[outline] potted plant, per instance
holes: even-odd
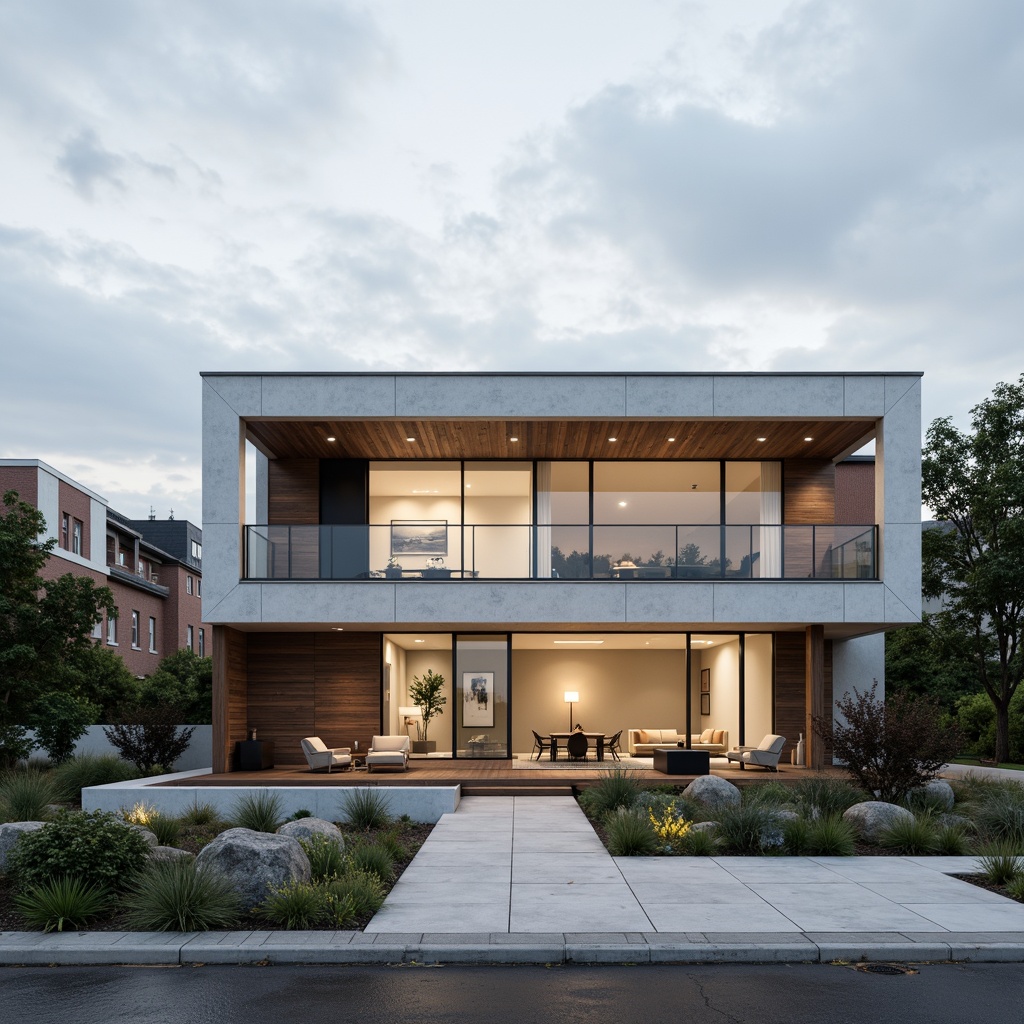
[[[422,571],[422,577],[425,579],[448,579],[451,575],[451,570],[446,568],[445,569],[443,557],[432,557],[427,559],[426,567]]]
[[[412,744],[412,752],[417,753],[430,753],[436,751],[436,742],[427,740],[428,725],[432,718],[440,714],[447,701],[443,691],[446,682],[443,676],[428,669],[422,678],[414,676],[408,692],[411,702],[421,710],[421,720],[417,724],[417,739]]]
[[[391,556],[388,561],[384,572],[386,577],[390,579],[401,579],[403,568],[395,556]]]

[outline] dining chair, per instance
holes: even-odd
[[[573,732],[569,737],[566,744],[568,759],[574,761],[588,761],[589,739],[582,733]]]
[[[622,732],[621,728],[618,732],[605,741],[605,751],[611,754],[616,761],[621,760],[619,744]]]
[[[541,737],[535,730],[531,730],[535,741],[530,760],[534,760],[533,755],[535,752],[537,756],[538,761],[544,752],[550,750],[551,741],[549,737]]]

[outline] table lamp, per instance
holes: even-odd
[[[569,718],[569,730],[572,731],[573,704],[579,701],[579,695],[578,691],[564,691],[564,701],[570,705]]]

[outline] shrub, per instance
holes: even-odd
[[[240,912],[240,898],[222,877],[213,872],[198,872],[192,859],[181,858],[176,860],[152,862],[136,882],[125,902],[132,927],[148,931],[201,931],[234,927]]]
[[[809,822],[808,839],[808,853],[821,856],[851,856],[855,853],[856,832],[852,824],[837,813],[815,819]]]
[[[813,818],[840,815],[851,806],[866,799],[866,794],[860,791],[844,780],[821,775],[813,775],[802,780],[793,788],[792,797],[807,817]]]
[[[257,913],[275,925],[289,930],[309,928],[321,922],[326,915],[327,909],[326,891],[323,887],[310,883],[295,881],[273,889],[268,897],[258,908]]]
[[[309,809],[299,809],[292,814],[287,820],[292,821],[300,820],[304,818],[312,817],[312,813]]]
[[[627,769],[612,769],[604,774],[595,786],[589,787],[580,794],[579,801],[585,812],[598,820],[620,809],[635,806],[641,789],[638,779],[638,774]]]
[[[805,855],[811,852],[810,832],[812,821],[799,817],[794,819],[788,819],[783,824],[784,847],[787,854],[796,856]]]
[[[240,798],[235,805],[230,819],[233,826],[250,829],[259,832],[274,833],[283,820],[282,803],[280,795],[269,791],[257,791]]]
[[[691,821],[699,820],[705,809],[700,805],[684,797],[676,791],[671,789],[666,791],[650,790],[641,790],[634,806],[646,809],[652,813],[661,817],[671,805],[675,814]]]
[[[188,747],[194,728],[179,728],[181,709],[174,704],[157,704],[150,706],[137,706],[126,711],[118,724],[103,729],[111,744],[117,748],[125,759],[136,765],[143,774],[150,774],[156,766],[164,766],[169,772]]]
[[[993,787],[977,803],[974,816],[979,828],[986,834],[995,839],[1005,839],[1018,844],[1024,844],[1024,787],[1012,783],[1013,788],[1003,787]]]
[[[362,787],[353,789],[346,793],[342,801],[342,809],[349,824],[359,829],[386,828],[391,822],[391,817],[388,811],[387,798],[378,788]]]
[[[72,757],[54,769],[53,780],[58,800],[80,802],[82,789],[90,787],[125,781],[139,777],[139,771],[132,765],[115,754],[80,754]]]
[[[917,856],[935,854],[937,846],[936,827],[927,817],[915,817],[913,818],[896,820],[882,831],[879,837],[879,845],[900,854]]]
[[[179,820],[182,826],[189,827],[201,827],[219,824],[219,813],[210,803],[194,803],[191,807],[179,816]]]
[[[882,801],[898,802],[911,790],[919,787],[937,776],[942,767],[956,755],[960,743],[957,729],[943,727],[940,708],[934,700],[914,696],[902,691],[891,694],[886,701],[877,696],[877,680],[868,691],[847,693],[836,702],[836,708],[846,724],[833,724],[832,717],[814,719],[815,733],[831,746],[835,758],[841,761],[866,791],[878,793]]]
[[[394,861],[388,851],[376,842],[355,846],[349,853],[350,862],[354,868],[377,875],[383,882],[388,882],[394,875]]]
[[[350,892],[336,892],[330,885],[326,885],[323,890],[325,903],[325,921],[337,928],[344,928],[356,918],[355,906],[355,899]]]
[[[938,815],[947,811],[946,802],[941,795],[922,789],[916,789],[907,793],[902,805],[916,814]]]
[[[98,811],[89,813],[64,813],[38,830],[22,835],[8,855],[8,869],[21,887],[38,886],[62,875],[72,876],[87,884],[117,892],[126,888],[147,862],[149,847],[142,835],[113,814]]]
[[[0,780],[0,813],[5,821],[38,821],[46,818],[48,805],[52,804],[56,797],[55,789],[49,775],[35,771],[15,770],[4,775]]]
[[[159,845],[164,846],[175,846],[179,838],[181,829],[181,822],[176,816],[157,813],[151,816],[147,828],[155,834]]]
[[[651,854],[656,850],[658,843],[646,811],[626,807],[622,807],[613,813],[608,813],[605,820],[608,838],[608,851],[613,856],[643,856]]]
[[[656,814],[652,808],[648,807],[648,817],[653,831],[665,852],[681,852],[685,842],[685,838],[692,826],[692,822],[676,810],[674,802],[670,801],[661,814]]]
[[[14,895],[13,902],[15,908],[29,924],[41,927],[47,932],[54,930],[62,932],[66,926],[77,929],[107,911],[110,906],[110,899],[106,890],[102,887],[68,875],[59,875],[38,884],[29,886],[23,891]]]
[[[355,869],[350,869],[342,875],[328,882],[325,887],[332,898],[337,901],[350,900],[353,917],[362,918],[370,916],[379,910],[385,899],[386,895],[384,887],[377,875]]]
[[[970,854],[972,845],[964,825],[956,824],[939,824],[935,836],[935,854],[949,856],[965,856]]]
[[[748,805],[766,807],[778,807],[793,803],[793,794],[790,788],[784,784],[775,780],[760,782],[746,786],[742,791],[742,802]]]
[[[730,853],[752,855],[781,851],[784,841],[784,830],[781,822],[771,809],[754,805],[742,805],[738,807],[721,809],[717,813],[718,825],[717,836],[722,847]]]
[[[1011,879],[1005,886],[1006,894],[1011,898],[1020,902],[1024,902],[1024,874]]]
[[[325,881],[342,873],[346,864],[345,855],[336,842],[324,835],[319,834],[298,840],[310,862],[311,870],[311,877],[314,882]]]
[[[18,762],[27,758],[34,746],[34,741],[28,736],[24,727],[16,724],[0,722],[0,769],[9,769],[14,767]]]
[[[71,758],[77,741],[95,721],[100,710],[97,706],[70,693],[57,691],[44,694],[35,701],[32,708],[32,722],[35,730],[37,744],[48,752],[50,760],[56,765],[62,764]]]
[[[982,872],[991,884],[1005,885],[1024,873],[1024,859],[1020,855],[1020,847],[1014,843],[1004,840],[986,844],[980,852],[979,865]]]
[[[683,852],[688,855],[695,856],[713,856],[719,852],[718,840],[712,830],[707,829],[695,830],[691,828],[685,838],[683,845]]]
[[[375,841],[381,848],[385,850],[394,861],[403,861],[408,858],[409,852],[406,846],[394,832],[389,831],[378,835]]]

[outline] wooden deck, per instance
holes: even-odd
[[[439,786],[461,785],[463,795],[567,795],[596,783],[607,771],[616,767],[615,761],[596,762],[587,768],[515,769],[509,761],[474,761],[432,758],[411,760],[405,772],[380,770],[368,774],[365,770],[312,773],[304,766],[281,766],[261,771],[239,772],[200,776],[158,784],[163,786],[204,787],[266,787]],[[808,769],[782,765],[776,774],[756,769],[720,768],[715,764],[712,774],[725,778],[740,787],[769,779],[792,786],[813,773]],[[629,769],[644,784],[686,787],[696,776],[666,775],[652,770]],[[829,768],[826,773],[845,778],[845,771]]]

